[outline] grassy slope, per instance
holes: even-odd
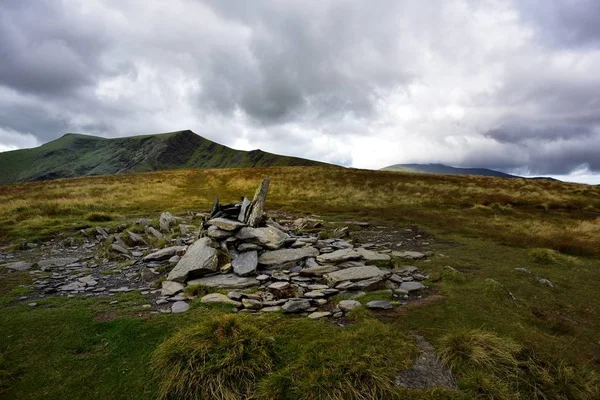
[[[251,194],[263,175],[270,174],[273,180],[267,208],[318,213],[331,220],[364,219],[399,230],[408,224],[417,224],[444,239],[432,248],[436,255],[431,261],[413,262],[431,275],[430,283],[441,295],[436,302],[408,309],[401,307],[390,313],[365,313],[356,317],[359,322],[349,334],[334,325],[285,317],[258,318],[253,321],[275,337],[281,359],[275,375],[265,379],[261,386],[271,394],[285,383],[286,371],[293,371],[299,388],[331,385],[337,375],[321,376],[316,371],[338,371],[339,366],[361,361],[361,353],[349,350],[365,343],[362,326],[368,326],[376,334],[392,335],[392,341],[368,350],[374,354],[386,346],[401,351],[392,368],[408,364],[415,354],[408,337],[416,331],[438,346],[445,334],[461,329],[484,329],[532,348],[540,356],[600,369],[599,314],[600,278],[598,236],[600,232],[600,187],[542,181],[510,180],[481,177],[448,177],[316,167],[162,171],[144,174],[73,179],[0,187],[0,235],[6,242],[33,237],[47,237],[59,231],[97,225],[87,220],[91,213],[102,213],[116,218],[108,224],[141,216],[156,217],[156,212],[208,209],[214,194],[227,201]],[[37,309],[9,304],[25,291],[17,285],[31,282],[29,274],[15,273],[0,282],[0,297],[5,304],[0,323],[0,377],[12,387],[3,394],[7,398],[153,398],[155,389],[148,365],[150,352],[179,327],[189,326],[223,311],[194,303],[191,312],[177,316],[149,316],[141,312],[142,299],[133,294],[124,295],[116,310],[107,304],[109,300],[55,299],[40,300]],[[570,256],[558,254],[547,261],[531,256],[533,247],[544,247],[574,254]],[[523,266],[554,283],[555,289],[548,288],[513,270]],[[517,303],[485,282],[486,277],[496,279],[515,295]],[[441,398],[439,393],[399,394],[400,398]],[[443,266],[452,265],[464,274],[460,279],[446,275]],[[104,322],[97,316],[112,312],[120,318]],[[41,360],[53,360],[51,372]],[[375,316],[385,322],[383,327],[376,325]],[[287,398],[299,398],[291,388]],[[468,380],[459,375],[459,384],[466,385]],[[334,345],[340,346],[337,351],[326,352]],[[372,362],[376,369],[382,360]]]
[[[148,135],[111,139],[75,134],[69,134],[37,148],[11,151],[0,154],[0,169],[4,172],[0,176],[0,184],[34,181],[82,176],[105,175],[183,168],[212,168],[235,167],[276,166],[319,165],[320,163],[299,158],[277,155],[256,150],[247,152],[232,149],[203,138],[190,131],[180,131],[163,134]]]

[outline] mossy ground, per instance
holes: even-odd
[[[392,228],[415,224],[439,238],[432,247],[434,255],[430,260],[410,262],[429,274],[430,297],[390,311],[352,313],[352,325],[343,328],[328,322],[280,315],[246,316],[243,321],[259,329],[267,329],[274,338],[277,357],[271,373],[258,381],[256,394],[268,398],[359,398],[357,392],[371,398],[528,398],[532,392],[526,387],[503,386],[494,376],[475,373],[468,364],[455,365],[460,391],[411,391],[378,387],[377,379],[386,380],[412,363],[417,353],[411,335],[420,333],[438,349],[443,349],[449,336],[468,331],[486,332],[535,354],[536,368],[525,369],[526,379],[547,379],[549,398],[593,398],[593,387],[579,396],[565,382],[594,382],[591,373],[600,371],[600,305],[600,269],[598,235],[600,227],[600,188],[552,182],[465,177],[446,177],[323,168],[273,168],[246,170],[193,170],[79,179],[0,187],[0,234],[6,246],[28,239],[42,240],[61,231],[65,237],[82,228],[128,222],[140,217],[155,217],[159,211],[183,212],[207,210],[215,194],[225,201],[237,200],[240,195],[250,196],[263,175],[271,174],[273,184],[267,207],[297,215],[314,212],[329,220],[366,220]],[[145,298],[134,293],[103,299],[37,299],[34,309],[17,300],[31,279],[28,273],[0,271],[0,397],[10,399],[94,398],[155,399],[158,388],[150,367],[152,352],[176,331],[211,321],[213,317],[229,313],[228,307],[207,307],[194,300],[190,311],[177,315],[153,315],[141,307]],[[545,287],[529,276],[515,272],[516,267],[526,267],[536,275],[550,280],[555,288]],[[343,384],[343,377],[356,372],[355,385]],[[368,384],[382,391],[370,393],[362,384]],[[108,302],[119,299],[117,306]],[[457,272],[444,268],[451,265]],[[360,301],[379,295],[371,294]]]

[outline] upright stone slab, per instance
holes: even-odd
[[[251,210],[250,214],[248,218],[247,224],[252,227],[257,227],[260,222],[262,218],[263,213],[267,195],[269,187],[270,177],[266,175],[263,181],[255,193],[251,206]]]
[[[238,217],[238,221],[244,223],[247,219],[248,215],[249,207],[251,204],[250,200],[245,197],[243,197],[241,205],[240,212]]]

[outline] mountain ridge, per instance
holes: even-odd
[[[408,164],[395,164],[383,168],[380,170],[387,171],[409,172],[418,173],[444,174],[453,175],[463,175],[488,176],[506,178],[542,179],[551,180],[557,180],[549,177],[525,177],[514,175],[491,169],[483,168],[470,168],[454,167],[438,163],[421,164],[415,163],[410,163]]]
[[[108,175],[186,168],[225,168],[248,167],[330,165],[321,162],[295,157],[273,154],[258,149],[250,151],[236,150],[209,140],[189,130],[115,138],[107,138],[76,133],[68,133],[55,140],[35,148],[15,150],[0,153],[0,184],[17,183],[83,176]]]

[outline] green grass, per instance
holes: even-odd
[[[365,220],[397,231],[414,224],[434,235],[431,259],[407,262],[430,274],[428,296],[418,303],[378,313],[363,309],[352,313],[353,324],[343,328],[330,323],[280,315],[235,316],[245,332],[268,332],[276,353],[269,374],[258,374],[252,385],[252,396],[269,399],[311,399],[394,398],[437,399],[504,398],[593,399],[598,389],[596,376],[600,369],[600,304],[600,267],[598,237],[600,230],[600,188],[559,182],[512,180],[477,177],[448,177],[330,168],[273,168],[170,171],[132,175],[65,180],[0,187],[0,235],[3,245],[19,247],[23,239],[41,242],[50,237],[66,237],[82,228],[129,226],[139,217],[155,218],[162,211],[185,214],[187,210],[205,211],[216,194],[225,202],[251,195],[264,174],[270,174],[272,185],[266,208],[295,216],[314,213],[340,227],[348,220]],[[117,306],[107,304],[113,299],[36,299],[37,308],[21,305],[17,300],[33,279],[28,273],[10,272],[0,267],[0,388],[3,398],[109,398],[156,399],[161,379],[155,379],[150,367],[152,355],[160,345],[176,339],[178,330],[205,332],[217,318],[230,313],[230,307],[206,306],[195,300],[187,313],[175,315],[153,315],[140,307],[148,301],[135,293],[119,296]],[[447,349],[445,360],[456,371],[460,392],[438,390],[414,391],[392,388],[389,383],[397,371],[411,364],[417,353],[411,336],[421,334],[439,350]],[[555,284],[551,289],[514,269],[523,267]],[[392,298],[382,291],[358,298],[364,304],[370,300]],[[198,296],[207,292],[201,287],[187,290]]]

